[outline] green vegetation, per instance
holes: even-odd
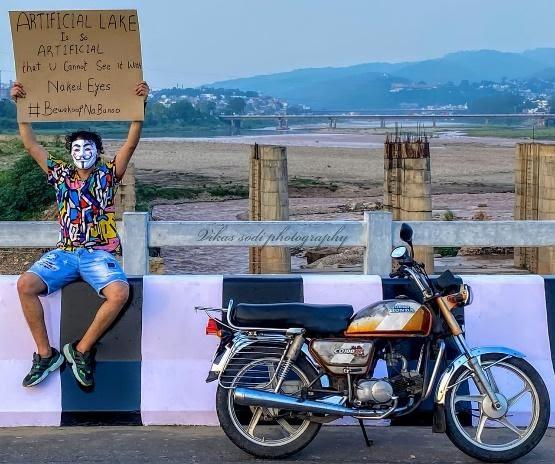
[[[207,194],[216,197],[230,197],[248,198],[248,187],[240,184],[227,183],[208,186],[208,185],[195,186],[191,187],[162,187],[155,185],[137,182],[136,185],[136,211],[149,211],[151,202],[158,200],[173,200],[194,199],[198,198],[201,194]]]
[[[434,254],[438,254],[442,257],[453,257],[457,256],[460,247],[434,247]],[[442,220],[447,221],[455,221],[456,217],[455,213],[449,209],[447,209],[442,216]]]
[[[0,140],[0,221],[34,220],[39,219],[44,211],[55,202],[55,196],[54,189],[47,185],[45,173],[31,157],[27,155],[20,140]],[[220,184],[204,184],[187,187],[161,187],[156,185],[136,183],[137,211],[148,211],[153,200],[171,200],[194,199],[204,194],[214,197],[225,197],[248,198],[248,186],[229,182]],[[54,156],[70,163],[62,139],[57,138],[52,141],[41,140],[41,144]]]
[[[448,221],[454,221],[456,218],[454,212],[448,209],[448,210],[445,211],[443,215],[443,220]]]
[[[438,254],[442,257],[453,257],[457,256],[458,252],[460,249],[460,247],[435,247],[434,250],[434,254]]]
[[[289,180],[289,186],[295,188],[301,188],[320,187],[325,188],[333,192],[338,189],[338,185],[332,182],[325,182],[318,179],[304,178],[295,176]]]
[[[527,138],[541,140],[555,140],[555,127],[512,127],[490,126],[485,126],[481,127],[477,127],[468,129],[465,129],[465,133],[470,136],[483,137],[517,138]]]
[[[147,106],[145,117],[143,133],[147,135],[165,135],[169,132],[176,131],[182,132],[203,130],[225,129],[228,125],[215,116],[197,109],[187,101],[183,100],[167,107],[160,103],[152,103]],[[129,122],[110,121],[112,122],[54,122],[37,124],[34,128],[37,133],[56,134],[68,132],[79,129],[85,129],[100,132],[105,137],[122,137],[128,132]],[[7,133],[17,133],[16,110],[15,104],[8,100],[0,100],[0,132]]]
[[[45,173],[30,156],[26,156],[21,142],[17,140],[0,141],[0,159],[9,157],[9,161],[0,172],[0,220],[6,221],[11,220],[30,220],[37,219],[45,209],[55,201],[54,189],[47,185]],[[65,150],[61,141],[43,143],[50,153],[63,158]]]

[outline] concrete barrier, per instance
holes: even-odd
[[[109,423],[217,425],[214,404],[216,383],[204,383],[218,339],[204,335],[205,315],[192,310],[197,305],[216,306],[227,305],[228,301],[258,303],[303,301],[309,303],[346,303],[358,310],[375,301],[402,293],[414,297],[414,290],[406,282],[366,275],[308,275],[298,276],[149,276],[131,280],[133,297],[121,318],[100,341],[97,355],[96,386],[93,391],[84,391],[78,388],[68,369],[60,376],[57,372],[36,388],[24,389],[19,385],[29,366],[34,346],[21,312],[15,286],[17,276],[0,276],[0,426]],[[555,400],[555,379],[553,354],[555,349],[555,278],[535,276],[465,276],[464,280],[474,288],[475,302],[464,310],[466,333],[470,346],[500,344],[523,351],[542,376]],[[77,337],[92,317],[101,300],[84,283],[78,282],[44,299],[48,325],[54,347]],[[431,407],[430,399],[413,418],[394,422],[399,424],[429,422]],[[383,363],[378,368],[378,375],[386,375]],[[551,414],[551,425],[555,427],[555,415]]]
[[[61,384],[59,371],[52,374],[40,388],[22,388],[21,383],[31,366],[31,356],[36,348],[20,308],[19,300],[16,287],[17,277],[13,276],[0,276],[0,426],[15,426],[28,425],[45,426],[60,425],[62,406]],[[61,292],[57,292],[42,300],[46,317],[46,324],[52,340],[57,341],[60,335],[61,305]]]

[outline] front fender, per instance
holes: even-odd
[[[445,405],[445,397],[454,374],[460,367],[465,366],[468,368],[468,360],[466,355],[460,355],[451,363],[443,373],[438,384],[435,395],[435,403],[442,405]],[[512,349],[498,346],[493,346],[491,347],[479,347],[471,349],[470,353],[473,358],[487,354],[498,354],[521,358],[525,358],[524,354]]]

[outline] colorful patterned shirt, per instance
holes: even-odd
[[[56,188],[56,199],[59,212],[60,238],[57,247],[69,251],[73,251],[77,248],[85,247],[115,253],[121,253],[120,241],[116,228],[114,201],[116,189],[119,182],[115,174],[115,165],[113,160],[109,162],[99,161],[86,180],[81,180],[75,167],[64,162],[49,157],[47,161],[48,173],[48,183]]]

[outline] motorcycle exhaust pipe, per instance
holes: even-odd
[[[393,397],[393,404],[388,410],[382,411],[355,409],[336,404],[327,403],[323,401],[305,400],[273,392],[244,388],[236,388],[234,392],[234,399],[236,403],[246,406],[262,406],[268,408],[284,409],[299,412],[305,412],[338,416],[350,416],[358,418],[379,419],[383,419],[395,410],[398,401],[397,397]]]

